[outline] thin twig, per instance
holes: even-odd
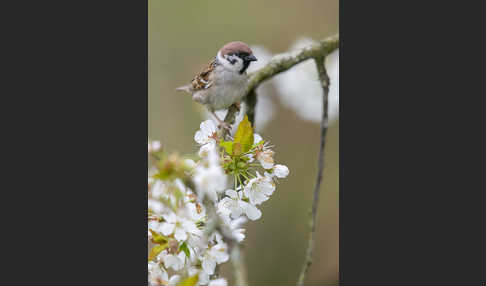
[[[231,257],[231,259],[235,273],[234,272],[236,282],[236,286],[248,286],[247,276],[245,262],[244,264],[243,252],[240,247],[241,246],[237,243],[236,242],[232,248]]]
[[[254,128],[255,128],[255,113],[257,101],[257,96],[256,91],[254,88],[246,97],[245,99],[246,113],[248,117],[248,119],[251,123]]]
[[[321,124],[321,134],[318,163],[318,170],[316,182],[313,193],[312,209],[310,223],[310,231],[308,244],[304,264],[297,282],[297,286],[303,286],[305,281],[306,275],[312,262],[315,243],[315,231],[317,211],[320,189],[324,167],[324,158],[325,138],[328,126],[328,103],[329,79],[324,64],[325,57],[320,56],[315,58],[314,59],[316,63],[323,90],[323,106]]]
[[[227,124],[232,125],[235,123],[236,117],[239,111],[239,108],[234,104],[228,108],[228,111],[224,119],[224,122],[229,123]],[[222,138],[227,139],[225,138],[229,135],[230,131],[223,128],[222,129]]]

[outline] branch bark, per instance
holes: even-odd
[[[339,35],[335,35],[322,40],[318,43],[310,46],[299,51],[275,55],[266,66],[251,74],[250,75],[250,79],[248,83],[245,95],[247,95],[261,83],[278,74],[285,71],[302,62],[309,59],[324,58],[333,51],[339,48]]]
[[[232,247],[231,259],[235,273],[236,286],[247,286],[249,285],[247,279],[246,267],[244,263],[244,259],[243,256],[244,252],[241,249],[240,245],[237,243]]]
[[[238,107],[234,104],[228,108],[228,111],[223,121],[229,124],[232,125],[235,123],[236,116],[238,112]],[[227,136],[229,136],[230,131],[223,128],[222,129],[223,138],[227,139]]]
[[[254,89],[246,96],[245,101],[246,109],[246,113],[248,117],[248,119],[252,124],[253,127],[255,127],[255,112],[257,101],[257,94],[255,89]]]
[[[313,198],[310,222],[310,231],[307,250],[304,262],[299,278],[297,282],[297,286],[303,286],[304,284],[307,272],[313,261],[313,256],[315,244],[315,231],[317,211],[319,200],[320,189],[322,180],[322,176],[324,168],[324,157],[325,141],[328,125],[328,104],[329,78],[325,68],[324,61],[325,57],[320,56],[314,58],[317,66],[319,77],[323,90],[323,106],[321,124],[321,135],[318,162],[318,169],[316,181],[313,193]]]

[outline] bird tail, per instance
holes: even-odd
[[[182,86],[175,89],[177,91],[183,91],[189,93],[191,93],[190,85],[184,85],[186,86]]]

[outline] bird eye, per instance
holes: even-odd
[[[227,57],[227,59],[233,66],[237,61],[237,57],[239,57],[233,54],[229,54]]]

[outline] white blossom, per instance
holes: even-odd
[[[272,169],[272,168],[274,164],[274,158],[273,160],[274,151],[273,151],[267,146],[268,142],[263,143],[265,144],[261,144],[256,147],[254,151],[255,158],[260,162],[261,166],[265,169]],[[254,136],[254,144],[260,143],[263,139],[259,134],[255,133]]]
[[[256,144],[262,141],[263,139],[258,133],[254,133],[254,143],[252,144]]]
[[[212,166],[208,168],[196,168],[197,170],[194,176],[194,181],[197,187],[198,192],[198,196],[203,199],[206,194],[214,201],[218,200],[217,199],[217,193],[223,190],[226,186],[226,177],[223,171],[220,167]]]
[[[178,285],[178,282],[179,284],[181,278],[179,274],[178,276],[177,274],[170,277],[168,286],[174,286]]]
[[[188,234],[201,235],[201,231],[197,227],[194,222],[185,218],[180,217],[171,212],[171,213],[163,215],[165,221],[160,225],[159,230],[162,234],[167,236],[173,233],[175,238],[179,241],[183,241],[188,238]]]
[[[148,209],[150,209],[153,213],[158,214],[162,214],[165,209],[164,204],[163,205],[160,201],[148,198]]]
[[[216,230],[210,235],[209,239],[209,243],[213,244],[217,244],[224,243],[223,238],[223,236]]]
[[[205,253],[201,258],[203,271],[209,275],[210,275],[214,274],[214,270],[217,264],[220,264],[225,262],[229,260],[229,256],[227,252],[227,245],[224,243],[219,243],[208,249]]]
[[[180,280],[180,275],[173,275],[173,276],[169,278],[169,276],[165,269],[161,268],[158,264],[152,261],[151,260],[148,264],[148,276],[149,283],[153,286],[176,286]]]
[[[151,197],[155,199],[159,199],[168,195],[167,191],[167,187],[165,183],[163,181],[157,180],[153,183],[153,184],[150,190],[151,192]]]
[[[222,191],[226,188],[227,178],[221,166],[219,161],[219,157],[215,148],[211,148],[213,149],[208,150],[208,155],[206,159],[207,166],[204,164],[199,164],[195,169],[193,180],[195,184],[200,200],[203,200],[205,195],[209,196],[211,200],[216,201],[217,199],[217,193]]]
[[[209,282],[209,286],[227,286],[227,282],[226,279],[222,278],[218,278],[220,279],[212,280]]]
[[[148,264],[148,281],[149,281],[151,285],[156,286],[163,285],[167,285],[169,280],[167,272],[161,268],[158,264],[152,261],[151,260]]]
[[[188,269],[188,274],[189,276],[193,276],[197,274],[199,275],[198,284],[201,285],[206,285],[208,284],[210,280],[209,278],[209,274],[208,274],[196,267],[192,267]]]
[[[216,143],[211,141],[201,146],[199,150],[198,155],[201,157],[207,157],[211,150],[215,149],[216,147]]]
[[[158,232],[169,240],[169,246],[157,255],[156,262],[150,261],[148,265],[148,281],[153,286],[175,286],[180,282],[181,277],[199,275],[198,285],[227,286],[227,281],[223,278],[210,280],[211,275],[214,275],[216,266],[229,260],[228,248],[226,239],[233,239],[237,242],[242,242],[247,235],[242,225],[249,220],[259,219],[262,215],[257,206],[268,199],[275,189],[274,178],[285,178],[289,173],[288,167],[275,163],[273,157],[274,153],[265,143],[257,146],[249,151],[245,160],[237,159],[222,149],[215,124],[210,120],[201,123],[200,128],[193,137],[201,146],[199,151],[200,159],[196,161],[176,157],[176,166],[183,166],[185,171],[184,178],[180,177],[162,180],[157,176],[160,171],[157,164],[149,168],[148,177],[148,206],[149,210],[148,229],[148,237],[151,242]],[[206,235],[205,228],[211,218],[204,200],[206,195],[212,200],[222,222],[221,228]],[[230,171],[228,165],[234,159],[233,172],[251,180],[235,182],[235,189],[228,189],[227,183]],[[263,178],[256,170],[258,164],[249,164],[253,161],[258,161],[265,170]],[[264,141],[259,134],[254,133],[254,144]],[[194,184],[194,191],[185,184],[189,176]]]
[[[275,188],[273,181],[269,177],[265,176],[262,177],[261,175],[257,173],[258,176],[256,178],[252,178],[244,188],[245,195],[248,197],[251,204],[256,205],[260,204],[265,201],[268,200],[270,195],[274,192]]]
[[[194,160],[190,159],[185,159],[184,162],[186,166],[192,169],[193,168],[196,166],[196,162],[195,164]]]
[[[236,219],[240,217],[244,213],[249,219],[254,220],[261,218],[261,211],[257,209],[254,205],[248,203],[243,200],[243,191],[227,190],[226,193],[227,197],[223,198],[218,204],[218,210],[224,215],[230,215],[231,219]]]
[[[159,254],[157,258],[163,261],[164,265],[167,269],[171,268],[176,271],[180,270],[184,267],[186,255],[182,250],[178,255],[172,254],[168,254],[166,250],[165,250]]]
[[[272,169],[273,165],[274,165],[274,161],[273,157],[274,153],[272,150],[268,149],[264,150],[257,150],[255,155],[256,159],[260,162],[261,166],[265,169]]]
[[[246,236],[245,234],[246,230],[240,226],[248,220],[243,216],[242,216],[237,219],[231,221],[230,226],[232,233],[233,238],[237,240],[238,242],[242,242]]]
[[[148,146],[148,153],[150,153],[160,151],[160,150],[162,146],[160,141],[150,141],[149,139]]]
[[[194,203],[186,203],[186,207],[188,211],[188,216],[190,216],[191,220],[196,221],[202,220],[206,215],[206,211],[203,205],[198,202]]]
[[[217,133],[217,127],[213,121],[211,120],[206,120],[200,124],[200,128],[201,129],[196,132],[194,137],[195,141],[201,145],[203,145],[215,141],[215,137]]]
[[[148,223],[148,229],[150,229],[154,230],[154,231],[159,229],[161,223],[157,221],[153,220],[150,220]],[[149,230],[150,235],[151,237],[151,233]]]
[[[288,176],[289,172],[289,170],[287,166],[279,164],[278,164],[273,167],[273,174],[278,178],[284,178]]]

